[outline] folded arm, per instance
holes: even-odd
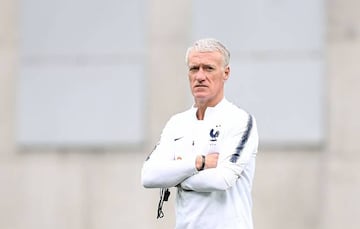
[[[225,190],[233,186],[248,164],[253,162],[257,152],[258,142],[258,137],[255,120],[250,118],[247,127],[234,132],[225,140],[220,153],[224,155],[218,162],[216,168],[208,168],[186,179],[181,183],[181,187],[186,190],[190,190],[200,192],[207,192]]]
[[[191,176],[197,172],[194,161],[176,160],[152,160],[150,159],[144,163],[142,171],[142,183],[144,187],[149,188],[166,188],[173,187],[177,185],[187,178]]]
[[[196,156],[190,157],[183,160],[176,160],[175,156],[175,152],[179,150],[178,145],[176,143],[181,141],[174,138],[173,130],[177,129],[172,126],[174,122],[170,120],[165,127],[162,132],[160,140],[158,144],[150,155],[144,163],[142,169],[141,180],[144,187],[149,188],[166,188],[173,187],[177,185],[187,178],[191,176],[197,172],[196,165]]]

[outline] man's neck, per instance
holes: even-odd
[[[197,108],[197,110],[196,115],[198,120],[203,120],[205,115],[206,109],[209,107],[214,107],[221,102],[223,98],[219,99],[221,100],[211,103],[202,103],[198,101],[197,101],[195,105]]]
[[[203,107],[198,107],[196,114],[198,120],[203,120],[205,115],[205,113],[207,106],[201,106]]]

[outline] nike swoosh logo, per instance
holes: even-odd
[[[175,138],[174,141],[177,141],[183,138],[183,136],[181,137]]]

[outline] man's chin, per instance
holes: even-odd
[[[205,100],[207,99],[207,96],[205,94],[201,93],[196,93],[195,95],[194,93],[194,98],[196,101]]]
[[[194,99],[197,104],[202,104],[207,102],[208,101],[208,97],[206,96],[194,96]]]

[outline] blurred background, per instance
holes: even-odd
[[[169,202],[164,205],[165,217],[157,221],[156,214],[159,190],[143,189],[140,182],[140,174],[142,163],[155,145],[169,116],[192,106],[192,100],[188,86],[185,59],[185,49],[197,39],[211,37],[221,40],[231,51],[231,76],[226,86],[226,97],[257,117],[260,138],[260,145],[253,191],[255,229],[320,229],[359,228],[360,188],[359,156],[360,142],[357,138],[360,125],[359,91],[360,75],[360,2],[356,0],[225,0],[221,1],[209,0],[132,0],[0,0],[0,229],[90,229],[107,228],[166,229],[174,227],[174,189]]]

